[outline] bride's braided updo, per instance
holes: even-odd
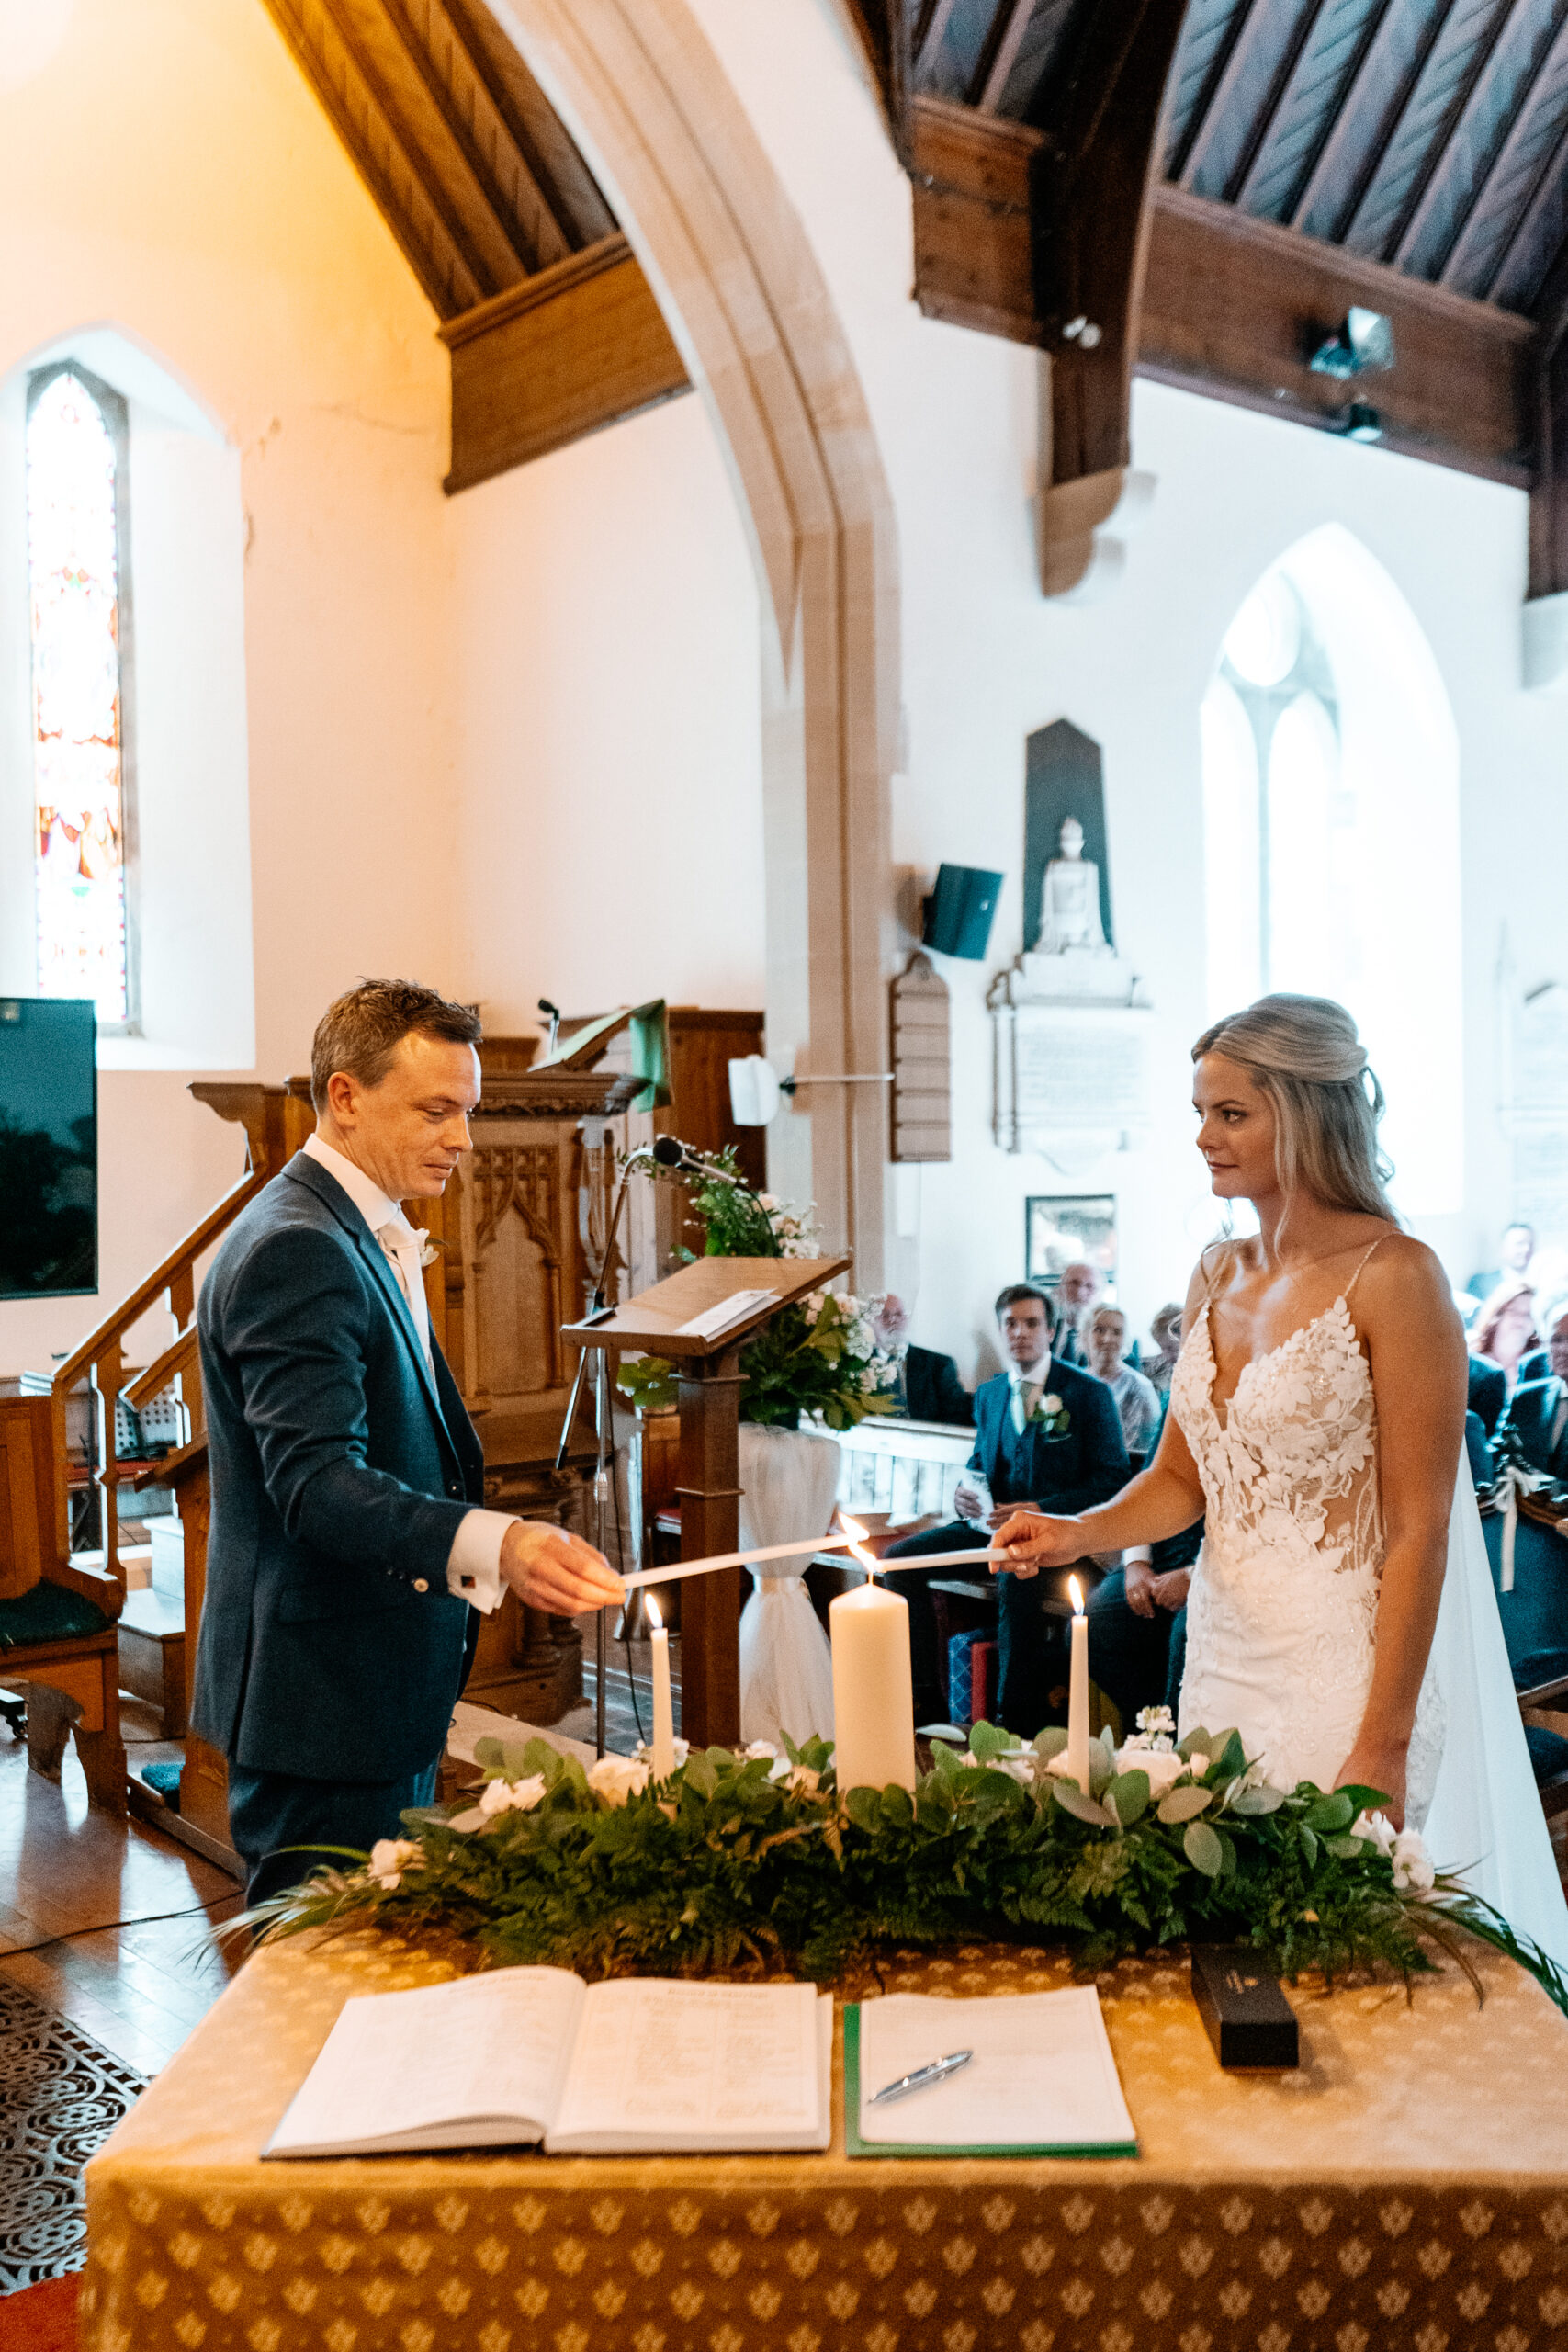
[[[1194,1063],[1213,1052],[1238,1064],[1273,1106],[1276,1121],[1276,1163],[1280,1184],[1286,1196],[1303,1191],[1327,1206],[1397,1220],[1384,1188],[1393,1169],[1378,1148],[1376,1129],[1385,1103],[1349,1012],[1332,1000],[1284,992],[1269,995],[1207,1028],[1191,1050]]]

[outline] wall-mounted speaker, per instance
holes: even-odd
[[[995,910],[1004,877],[998,873],[945,864],[940,867],[932,892],[925,901],[922,944],[944,956],[980,961],[987,953]]]

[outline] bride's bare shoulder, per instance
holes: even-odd
[[[1395,1229],[1382,1237],[1364,1264],[1355,1284],[1357,1304],[1363,1317],[1380,1311],[1399,1315],[1437,1316],[1458,1326],[1459,1320],[1450,1283],[1436,1252],[1413,1236]]]
[[[1190,1277],[1183,1317],[1183,1332],[1190,1328],[1192,1318],[1208,1298],[1223,1294],[1235,1275],[1239,1255],[1245,1249],[1244,1241],[1222,1238],[1207,1246],[1201,1254]]]

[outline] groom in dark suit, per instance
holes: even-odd
[[[473,1657],[478,1612],[495,1608],[504,1584],[548,1611],[572,1614],[621,1598],[620,1582],[598,1552],[562,1530],[483,1509],[483,1452],[430,1327],[422,1275],[422,1238],[400,1203],[439,1196],[468,1142],[468,1119],[480,1095],[477,1014],[412,983],[367,981],[333,1003],[317,1028],[310,1069],[317,1133],[235,1221],[202,1288],[198,1318],[210,1461],[212,1510],[192,1726],[229,1758],[231,1828],[254,1903],[298,1881],[335,1845],[362,1849],[398,1833],[402,1809],[430,1804],[453,1708]]]
[[[1026,1499],[1055,1514],[1073,1514],[1110,1498],[1132,1475],[1115,1401],[1107,1385],[1051,1355],[1052,1311],[1045,1293],[1028,1283],[1003,1289],[995,1306],[1009,1371],[981,1385],[975,1396],[976,1442],[966,1469],[984,1480],[990,1500],[968,1476],[956,1489],[960,1520],[889,1547],[888,1563],[962,1547],[986,1548],[991,1530]],[[1046,1712],[1046,1630],[1037,1590],[1005,1569],[998,1577],[999,1678],[997,1713],[1002,1724],[1028,1738],[1041,1728]],[[903,1573],[889,1581],[909,1602],[916,1721],[930,1721],[942,1713],[935,1620],[925,1575]]]

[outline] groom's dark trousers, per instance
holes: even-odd
[[[1109,1387],[1094,1376],[1054,1359],[1043,1378],[1067,1412],[1067,1429],[1055,1436],[1035,1423],[1018,1432],[1012,1424],[1010,1383],[1004,1374],[982,1385],[975,1395],[976,1442],[967,1467],[985,1476],[996,1505],[1033,1503],[1046,1511],[1070,1514],[1105,1501],[1132,1476],[1116,1404]],[[998,1577],[998,1689],[997,1713],[1002,1725],[1030,1738],[1044,1722],[1047,1703],[1046,1634],[1039,1581],[1003,1572]],[[934,1611],[924,1573],[894,1575],[889,1586],[908,1600],[916,1721],[932,1721],[943,1713]],[[990,1530],[960,1520],[889,1547],[888,1561],[989,1544]]]
[[[355,1204],[325,1167],[299,1153],[236,1219],[203,1286],[198,1317],[211,1476],[211,1522],[192,1717],[193,1728],[229,1758],[231,1830],[253,1902],[299,1881],[333,1844],[362,1849],[398,1830],[402,1808],[429,1802],[453,1710],[471,1661],[478,1613],[446,1590],[446,1566],[466,1510],[483,1500],[483,1452],[438,1346],[429,1365],[395,1272]]]

